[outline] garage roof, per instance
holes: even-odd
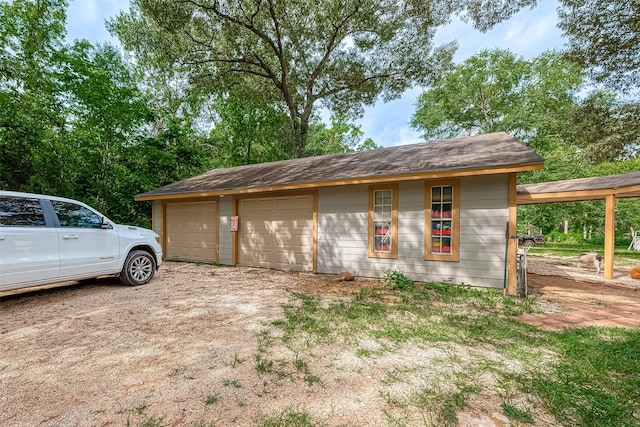
[[[618,199],[640,197],[640,172],[633,172],[624,174],[559,181],[533,184],[517,185],[517,204],[534,204],[594,200],[603,199],[608,195],[613,195]]]
[[[191,196],[195,197],[320,187],[325,186],[395,181],[523,171],[543,168],[543,158],[507,134],[501,132],[476,136],[399,146],[366,151],[319,156],[259,164],[217,169],[138,195],[135,200],[148,200]]]

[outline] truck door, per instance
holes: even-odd
[[[82,205],[65,201],[50,200],[60,224],[57,230],[60,256],[60,271],[59,276],[61,280],[97,276],[103,274],[112,274],[117,272],[119,257],[119,238],[116,230],[112,228],[107,229],[101,228],[102,216]]]
[[[47,225],[41,201],[36,198],[17,196],[0,196],[0,290],[13,289],[42,283],[55,282],[58,276],[59,264],[58,242],[56,229],[51,224]]]

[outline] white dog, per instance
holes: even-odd
[[[588,266],[592,264],[596,267],[596,273],[599,274],[600,272],[600,265],[602,258],[602,256],[596,253],[587,253],[580,255],[579,260],[578,269],[579,271],[582,265]]]

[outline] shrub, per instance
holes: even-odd
[[[381,280],[384,286],[396,290],[411,290],[415,288],[415,282],[409,278],[398,268],[395,269],[387,269]]]

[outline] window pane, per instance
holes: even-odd
[[[391,232],[392,212],[393,208],[392,203],[392,190],[374,190],[374,203],[373,210],[374,222],[373,239],[375,252],[391,252]]]
[[[452,253],[451,244],[452,246],[452,234],[459,232],[453,229],[453,222],[453,195],[454,187],[451,185],[445,185],[431,187],[431,239],[430,252],[439,255]]]
[[[61,227],[95,228],[101,228],[101,221],[99,216],[93,212],[82,206],[71,203],[58,201],[52,201],[53,206],[58,216]]]
[[[0,226],[46,226],[41,205],[39,199],[15,197],[0,197]]]

